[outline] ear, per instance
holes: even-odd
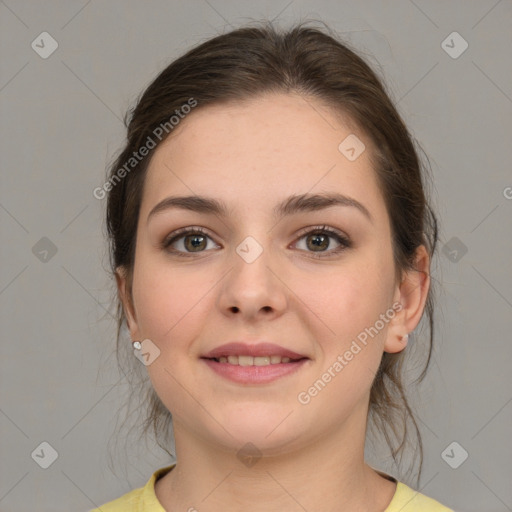
[[[394,300],[401,304],[401,308],[390,322],[386,340],[384,346],[384,351],[390,353],[396,353],[406,348],[408,338],[404,336],[413,331],[419,323],[425,306],[428,293],[430,286],[430,258],[425,246],[421,245],[416,251],[415,264],[415,269],[406,271],[401,282],[397,287]]]
[[[132,340],[140,340],[140,333],[138,327],[135,311],[131,296],[131,290],[128,281],[126,269],[123,267],[117,267],[115,274],[117,285],[118,295],[122,303],[124,312]]]

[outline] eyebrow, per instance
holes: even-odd
[[[323,194],[308,194],[294,195],[289,197],[277,205],[273,210],[274,217],[279,218],[290,215],[303,212],[320,210],[335,206],[352,207],[360,211],[370,222],[374,221],[368,209],[361,203],[353,198],[337,193],[325,193]],[[212,214],[224,217],[229,217],[229,210],[224,202],[209,197],[193,195],[194,196],[171,196],[166,198],[154,206],[148,216],[148,223],[152,216],[172,208],[176,208],[183,209],[205,214]]]

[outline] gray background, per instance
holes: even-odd
[[[427,452],[421,491],[462,512],[497,512],[512,510],[510,423],[512,418],[511,268],[512,157],[512,1],[467,1],[246,1],[36,1],[0,0],[1,76],[0,80],[1,162],[0,224],[1,228],[0,307],[2,322],[0,432],[0,511],[5,512],[88,510],[145,483],[155,469],[169,463],[167,456],[154,445],[133,445],[126,456],[116,455],[127,475],[109,470],[107,444],[115,426],[115,412],[125,398],[126,386],[114,359],[114,325],[109,304],[112,284],[105,271],[108,263],[103,235],[103,201],[93,198],[93,188],[103,185],[105,168],[125,138],[121,118],[140,92],[168,62],[189,47],[225,29],[259,18],[278,18],[283,26],[300,19],[323,19],[380,68],[403,116],[430,158],[435,179],[434,202],[441,220],[441,245],[432,270],[439,294],[434,362],[417,402]],[[30,45],[45,30],[59,43],[56,51],[44,60]],[[454,59],[441,44],[455,30],[470,46]],[[455,440],[458,444],[450,454],[453,465],[467,450],[469,458],[455,470],[440,455]],[[52,451],[40,443],[47,441],[59,456],[46,470],[39,465]],[[462,40],[448,40],[452,53],[462,50]]]

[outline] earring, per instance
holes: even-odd
[[[132,341],[132,345],[135,350],[140,350],[142,346],[140,341]]]
[[[406,333],[402,338],[401,340],[403,343],[407,343],[408,342],[409,334]]]

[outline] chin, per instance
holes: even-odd
[[[298,418],[294,418],[293,406],[287,408],[276,404],[268,404],[259,404],[235,405],[227,411],[222,411],[223,422],[229,434],[223,431],[224,441],[238,450],[242,444],[251,443],[267,455],[275,455],[286,452],[286,447],[293,443],[300,435],[300,425],[296,424]]]

